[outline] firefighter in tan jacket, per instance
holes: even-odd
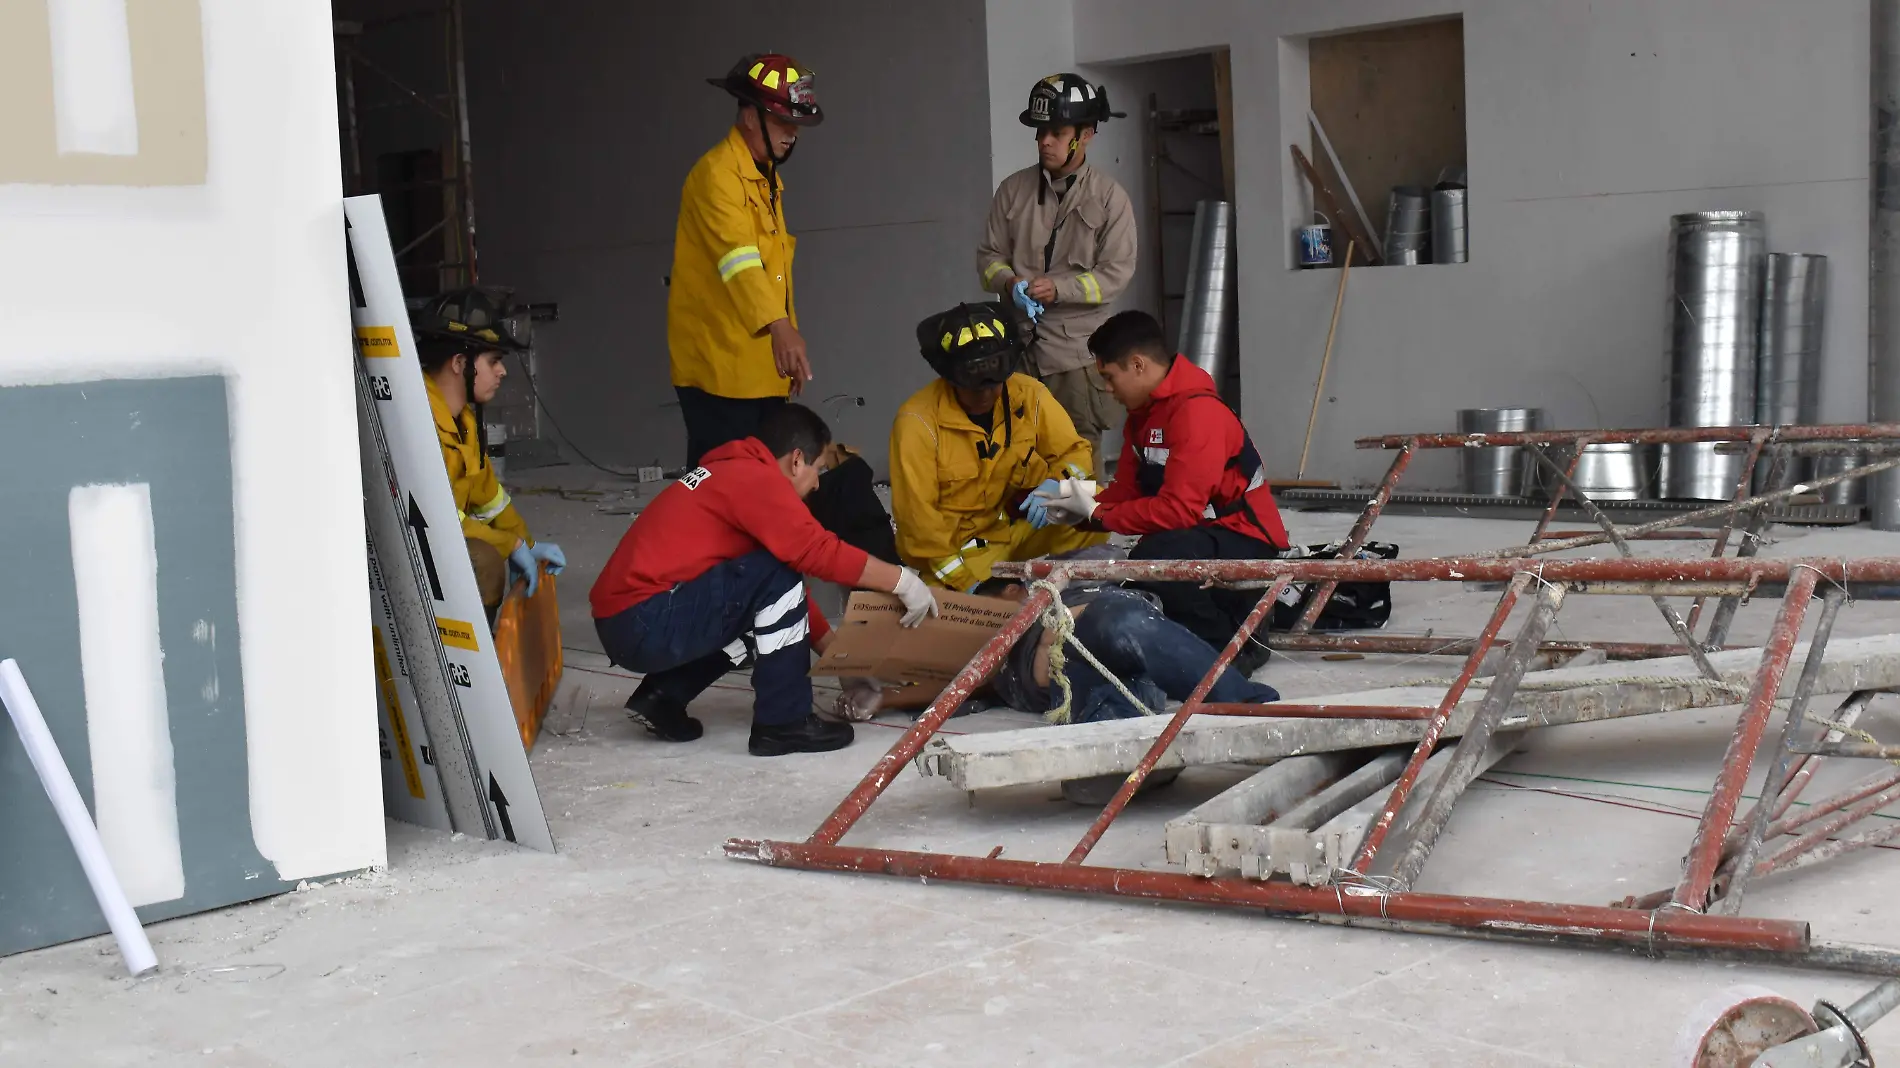
[[[1036,130],[1039,162],[1004,179],[994,195],[976,265],[985,289],[1010,301],[1021,315],[1018,325],[1033,339],[1028,348],[1030,368],[1058,399],[1100,463],[1102,432],[1121,426],[1126,416],[1094,371],[1086,340],[1109,315],[1108,304],[1121,294],[1134,274],[1138,254],[1136,225],[1131,200],[1117,181],[1087,164],[1087,150],[1099,122],[1124,115],[1110,110],[1105,90],[1070,72],[1037,81],[1019,121]]]

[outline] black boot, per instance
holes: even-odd
[[[1265,666],[1271,658],[1271,650],[1257,637],[1252,637],[1239,651],[1231,663],[1232,668],[1250,679],[1254,672]]]
[[[804,721],[786,725],[753,725],[750,735],[748,749],[753,756],[778,756],[796,753],[814,753],[835,751],[847,747],[854,740],[854,732],[850,724],[826,722],[814,715],[808,715]]]
[[[689,742],[700,738],[703,733],[703,723],[688,714],[684,705],[658,694],[636,691],[625,704],[631,718],[642,725],[654,736],[667,742]]]

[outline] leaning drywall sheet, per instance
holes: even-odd
[[[364,302],[354,310],[358,343],[383,433],[389,479],[368,502],[371,532],[399,525],[408,560],[391,560],[377,539],[385,582],[413,582],[432,610],[436,634],[404,634],[411,672],[436,667],[449,684],[435,691],[446,697],[439,705],[426,700],[431,690],[421,686],[422,714],[456,831],[505,839],[551,852],[554,847],[494,648],[445,469],[379,198],[366,195],[345,200],[351,255]]]
[[[932,739],[915,762],[924,775],[945,777],[958,790],[974,790],[1132,771],[1165,724],[1165,716]],[[1686,656],[1537,673],[1536,689],[1520,689],[1502,728],[1532,727],[1637,716],[1690,708],[1738,704],[1738,692],[1701,681]],[[1424,730],[1421,721],[1246,719],[1199,716],[1191,718],[1157,766],[1168,767],[1272,759],[1301,754],[1415,742]],[[1826,694],[1900,687],[1900,634],[1830,642],[1816,693]],[[1311,698],[1308,702],[1350,705],[1434,705],[1444,698],[1444,688],[1413,687]],[[1754,677],[1762,653],[1744,648],[1710,655],[1728,687],[1745,687]],[[1461,701],[1447,725],[1446,737],[1458,736],[1483,699],[1484,690],[1475,688]],[[1784,695],[1796,684],[1807,654],[1803,643],[1784,682]],[[1617,683],[1617,679],[1676,677],[1680,682]],[[1568,691],[1545,688],[1573,684]]]

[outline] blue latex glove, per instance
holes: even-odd
[[[1028,280],[1018,280],[1012,290],[1014,301],[1033,322],[1038,321],[1044,312],[1044,305],[1027,295]]]
[[[555,543],[541,542],[532,547],[531,553],[535,560],[545,563],[549,574],[554,575],[560,574],[566,566],[564,552]]]
[[[1033,528],[1041,529],[1050,523],[1047,510],[1047,498],[1060,492],[1059,481],[1053,478],[1048,478],[1025,499],[1020,509],[1026,513]]]
[[[538,563],[534,555],[534,551],[524,540],[512,551],[508,559],[511,569],[521,574],[526,582],[526,596],[532,598],[538,589],[539,573]]]

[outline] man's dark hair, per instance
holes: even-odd
[[[824,420],[814,411],[798,403],[788,403],[764,416],[755,435],[776,458],[784,458],[795,450],[801,452],[807,462],[815,464],[832,441],[832,434]]]
[[[416,341],[420,365],[425,372],[433,374],[457,355],[469,353],[471,367],[477,354],[470,352],[470,347],[467,343],[447,338],[428,336],[417,336]]]
[[[1152,316],[1137,309],[1116,313],[1101,324],[1088,339],[1088,349],[1095,358],[1105,363],[1124,364],[1134,355],[1143,355],[1165,366],[1171,364],[1174,353],[1165,338],[1162,325]]]

